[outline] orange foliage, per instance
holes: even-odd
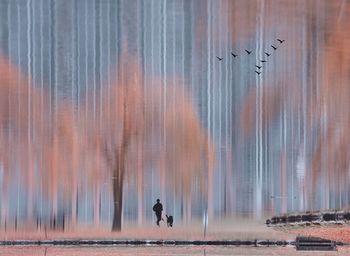
[[[349,88],[350,77],[349,73],[350,67],[350,35],[346,29],[350,21],[350,4],[345,1],[324,1],[325,8],[329,10],[326,16],[327,19],[325,28],[314,27],[314,29],[325,29],[327,37],[322,51],[318,53],[319,58],[316,64],[322,72],[319,80],[314,89],[309,85],[311,93],[307,101],[308,120],[306,120],[308,132],[312,133],[317,126],[320,127],[315,148],[311,156],[309,168],[311,171],[310,180],[311,178],[312,189],[315,189],[317,180],[322,174],[322,169],[326,174],[328,180],[332,182],[331,189],[340,191],[345,188],[346,180],[350,162],[350,139],[348,132],[350,129],[350,86]],[[293,84],[288,81],[285,81],[278,86],[273,88],[264,85],[260,92],[262,103],[263,129],[282,111],[283,102],[290,104],[289,110],[295,111],[302,100],[303,94],[301,91],[301,86]],[[244,103],[242,109],[241,122],[242,130],[245,135],[251,130],[255,123],[256,108],[255,105],[258,99],[258,90],[253,90],[249,94]],[[311,21],[314,16],[312,10],[306,9],[305,14]],[[306,7],[309,7],[319,1],[310,1]]]
[[[76,112],[71,103],[60,99],[58,106],[50,106],[47,92],[39,90],[31,85],[31,78],[23,76],[20,71],[4,59],[0,59],[0,162],[4,164],[5,174],[4,184],[8,184],[14,170],[18,167],[23,181],[27,183],[28,196],[33,195],[32,186],[42,186],[45,193],[52,202],[52,211],[56,211],[59,190],[64,192],[66,200],[73,196],[77,186],[86,179],[90,185],[95,186],[105,180],[110,181],[118,161],[125,161],[126,169],[126,179],[137,176],[137,153],[142,151],[145,169],[157,168],[159,161],[164,161],[167,173],[172,177],[172,184],[177,187],[177,191],[183,190],[189,195],[192,183],[199,181],[203,186],[205,174],[202,173],[208,165],[205,160],[214,154],[205,130],[201,126],[187,93],[179,88],[178,84],[169,84],[163,85],[160,79],[152,78],[153,83],[146,86],[149,81],[145,79],[136,61],[122,61],[114,83],[110,87],[106,86],[95,96],[90,94]],[[97,99],[96,110],[91,103],[93,96]],[[129,56],[124,56],[120,59],[135,59]],[[141,145],[144,149],[138,150]],[[124,156],[122,160],[118,156]]]

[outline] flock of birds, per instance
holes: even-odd
[[[260,65],[256,64],[255,67],[259,70],[255,70],[255,73],[258,75],[262,74],[261,73],[260,69],[261,70],[263,66],[262,67],[262,63],[266,63],[268,61],[264,59],[261,59],[260,62],[261,63]],[[277,50],[279,46],[271,45],[271,49],[272,47],[273,51],[275,51]],[[246,51],[247,55],[249,55],[254,51],[245,49],[245,53]],[[233,57],[234,58],[238,57],[238,54],[231,52],[231,54]],[[278,39],[277,37],[277,41],[280,43],[278,44],[281,44],[286,40]],[[224,58],[225,57],[220,57],[216,56],[216,59],[217,57],[218,61],[222,61]],[[266,51],[264,52],[266,56],[267,57],[268,57],[272,54]]]

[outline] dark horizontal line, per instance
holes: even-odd
[[[289,245],[295,243],[293,240],[293,242],[282,240],[281,241],[275,240],[4,240],[0,242],[0,246],[34,246],[32,245],[41,246],[65,246],[63,245],[72,246],[97,245],[105,246],[103,245],[170,245],[174,246],[178,245],[215,245],[222,246],[233,245],[237,246],[241,245],[250,246],[284,246]]]

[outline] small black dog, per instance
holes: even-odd
[[[173,216],[171,216],[165,215],[167,219],[167,225],[168,227],[172,227],[173,225]]]

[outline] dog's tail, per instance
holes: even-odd
[[[164,215],[167,217],[168,219],[168,215]]]

